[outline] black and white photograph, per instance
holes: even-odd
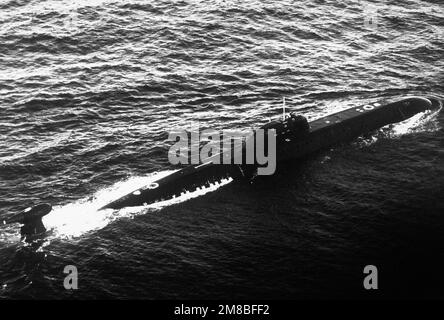
[[[440,0],[273,0],[0,0],[0,300],[142,300],[155,307],[156,302],[169,302],[159,307],[164,316],[180,319],[213,318],[277,318],[275,301],[386,300],[444,300],[444,53],[444,2]]]

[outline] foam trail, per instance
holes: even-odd
[[[388,125],[381,128],[374,133],[369,137],[358,137],[357,144],[362,147],[368,146],[378,141],[381,137],[390,138],[396,138],[410,133],[417,132],[433,132],[439,130],[438,122],[435,121],[437,116],[442,108],[438,108],[440,109],[431,111],[431,110],[419,113],[410,118],[398,123]]]
[[[440,107],[438,110],[428,111],[423,112],[417,114],[410,118],[406,120],[396,124],[391,128],[393,136],[399,136],[413,132],[428,132],[426,131],[432,132],[438,130],[437,123],[436,121],[433,121],[442,109]]]
[[[170,170],[143,177],[133,177],[125,181],[121,181],[110,187],[99,191],[91,197],[84,199],[62,206],[55,206],[52,212],[43,218],[42,220],[46,228],[52,232],[48,239],[61,238],[69,238],[78,237],[88,232],[98,230],[103,228],[116,219],[127,217],[131,218],[137,215],[156,211],[166,206],[183,202],[216,190],[232,181],[231,178],[225,179],[219,184],[191,192],[187,192],[180,196],[172,199],[145,206],[135,207],[129,207],[118,210],[109,209],[105,210],[97,210],[113,200],[127,194],[152,182],[174,172],[174,170]]]

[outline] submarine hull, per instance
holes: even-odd
[[[326,116],[308,123],[304,117],[306,125],[296,125],[294,115],[286,119],[270,122],[261,128],[275,129],[277,147],[276,152],[277,162],[301,159],[313,153],[340,143],[349,141],[361,135],[375,130],[390,124],[403,121],[419,113],[440,108],[441,103],[438,99],[419,97],[412,97],[393,102],[380,102],[352,108]],[[218,185],[229,179],[235,179],[243,177],[250,177],[257,166],[253,165],[216,164],[209,162],[199,165],[190,165],[131,193],[108,204],[100,209],[119,209],[125,207],[146,205],[180,196],[198,189]],[[237,156],[235,149],[233,158]]]
[[[352,108],[320,118],[309,123],[310,128],[308,135],[299,139],[294,139],[285,144],[277,154],[278,160],[287,160],[300,158],[315,152],[337,144],[350,141],[362,135],[378,129],[390,124],[401,122],[410,118],[416,114],[430,110],[437,110],[441,105],[440,100],[420,97],[412,97],[389,103],[380,102]]]

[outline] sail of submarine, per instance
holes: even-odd
[[[276,152],[277,162],[297,160],[316,152],[342,142],[347,142],[359,136],[390,124],[403,121],[419,113],[430,110],[438,110],[441,106],[441,101],[432,97],[409,97],[393,102],[379,102],[351,108],[309,122],[302,116],[291,113],[283,119],[270,122],[260,128],[267,129],[275,129],[277,146]],[[190,165],[167,176],[157,180],[146,186],[136,190],[106,205],[99,209],[119,209],[125,207],[146,205],[180,196],[188,192],[207,187],[232,179],[242,178],[256,167],[251,165],[216,164],[209,161],[198,165]],[[236,154],[231,154],[230,157],[236,157]]]

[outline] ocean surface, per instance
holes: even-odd
[[[0,225],[0,299],[88,299],[92,298],[185,299],[247,298],[254,299],[354,298],[444,298],[444,114],[426,113],[311,157],[305,161],[279,167],[275,176],[257,178],[251,183],[235,182],[185,202],[144,208],[97,212],[100,206],[175,169],[168,161],[168,133],[199,122],[201,129],[251,129],[281,115],[281,102],[285,96],[289,110],[313,119],[353,106],[412,95],[432,95],[444,99],[444,4],[440,1],[326,1],[184,0],[135,1],[81,0],[73,1],[0,0],[0,222],[39,202],[50,202],[55,208],[43,221],[51,230],[47,237],[31,245],[20,242],[19,225]],[[366,291],[362,286],[365,265],[376,265],[379,277],[378,290]],[[78,291],[64,290],[64,266],[75,265],[79,271]]]

